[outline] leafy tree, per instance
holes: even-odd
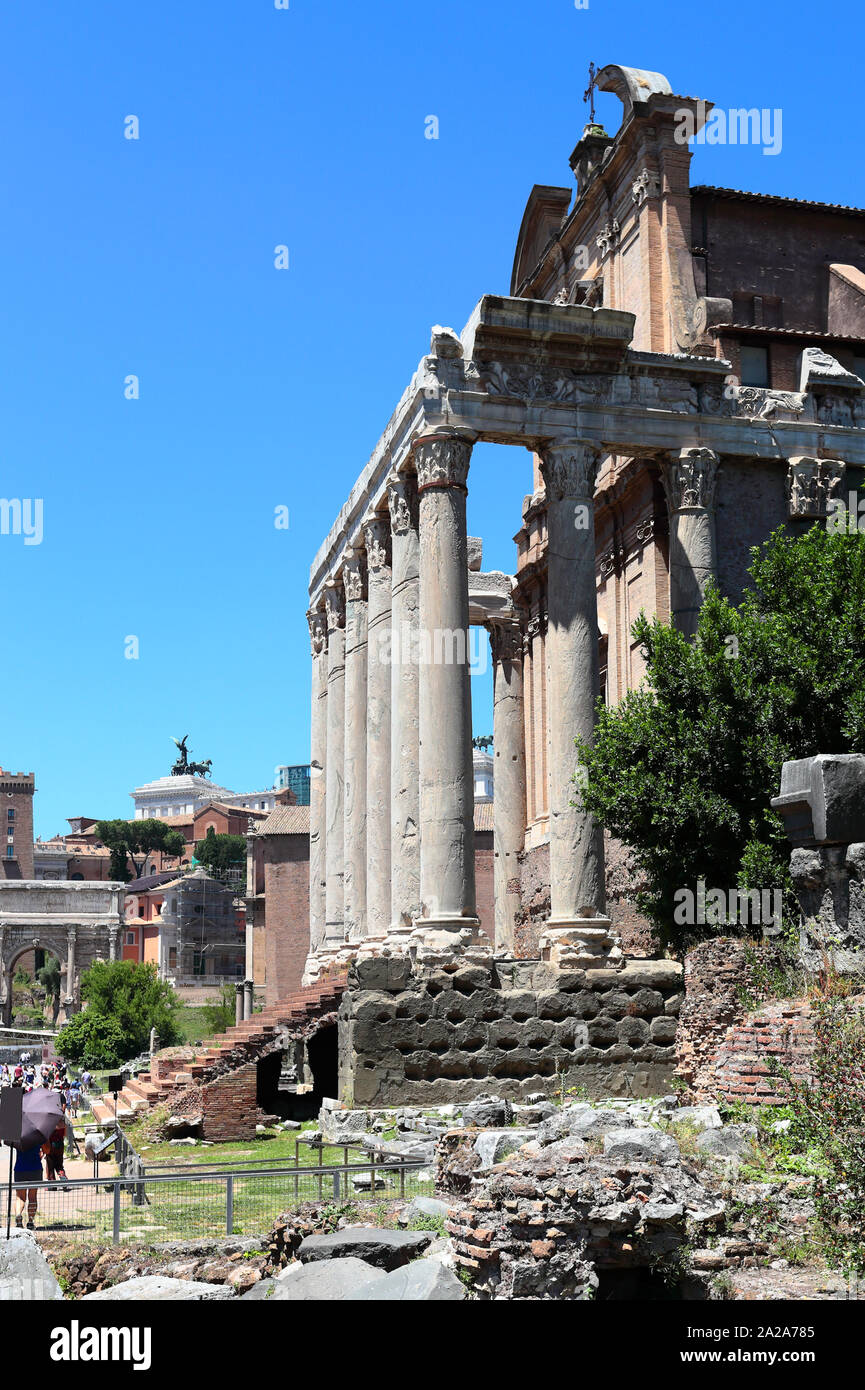
[[[640,616],[632,630],[647,659],[646,684],[613,708],[601,708],[593,746],[579,744],[585,770],[581,802],[630,848],[643,885],[637,900],[665,945],[680,951],[692,940],[729,928],[724,924],[678,926],[674,920],[676,889],[695,889],[699,878],[711,888],[784,889],[786,909],[796,915],[787,868],[790,848],[781,822],[768,803],[778,793],[782,762],[823,752],[845,752],[865,748],[865,533],[833,531],[818,524],[797,537],[781,529],[752,553],[751,584],[738,607],[723,597],[709,585],[694,643],[659,621]]]
[[[162,1046],[172,1045],[178,1038],[176,1019],[177,999],[170,985],[159,979],[154,964],[128,961],[95,962],[81,977],[81,997],[87,1004],[86,1014],[113,1021],[120,1030],[122,1060],[148,1049],[151,1028],[156,1028]]]
[[[99,840],[111,851],[110,872],[113,880],[127,882],[132,877],[140,877],[145,865],[148,854],[158,850],[172,857],[180,857],[185,849],[185,841],[181,833],[160,820],[151,818],[138,821],[118,819],[96,822],[95,832]],[[142,856],[140,863],[136,862],[136,853]],[[132,866],[133,874],[129,874],[128,863]]]
[[[56,1044],[59,1055],[71,1062],[90,1068],[116,1068],[128,1054],[122,1029],[117,1021],[88,1009],[73,1017],[58,1034]]]
[[[223,880],[236,879],[239,871],[245,870],[247,849],[245,837],[226,834],[218,834],[210,826],[204,840],[197,841],[195,849],[195,858],[215,877]]]
[[[209,1036],[216,1036],[235,1023],[236,1009],[236,996],[235,985],[228,983],[222,983],[220,990],[220,997],[218,1002],[203,1006],[202,1013]]]

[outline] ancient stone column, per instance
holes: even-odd
[[[594,447],[578,439],[553,443],[539,456],[547,494],[548,538],[548,631],[547,635],[550,784],[550,847],[551,915],[541,939],[541,955],[555,965],[572,968],[606,965],[621,958],[610,934],[610,920],[606,917],[603,836],[600,824],[578,806],[580,773],[576,737],[589,741],[593,736],[599,676],[594,524],[594,487],[601,455]]]
[[[119,936],[120,932],[120,927],[109,927],[109,959],[113,961],[120,958]]]
[[[461,436],[437,435],[419,438],[412,447],[418,476],[420,557],[420,736],[421,915],[415,935],[419,954],[457,951],[477,940],[478,924],[475,893],[473,772],[472,767],[466,500],[471,443]]]
[[[66,998],[63,1002],[69,1007],[74,1007],[76,960],[77,932],[76,927],[68,927],[67,932],[66,992]]]
[[[239,1024],[243,1021],[244,1015],[244,986],[242,981],[238,981],[235,986],[235,1025]]]
[[[357,547],[349,550],[342,570],[346,601],[345,638],[345,740],[344,785],[345,805],[344,924],[346,941],[362,940],[366,933],[367,707],[367,602],[365,554]]]
[[[251,979],[245,979],[243,987],[244,994],[243,1009],[243,1016],[244,1020],[252,1018],[254,1011],[254,981]]]
[[[327,676],[328,672],[326,616],[322,610],[308,612],[312,652],[311,758],[310,779],[310,853],[309,876],[310,926],[310,952],[315,953],[324,942],[326,915],[325,899],[326,879],[326,818],[325,774],[327,738]]]
[[[328,947],[340,946],[344,939],[344,756],[345,734],[345,600],[342,586],[331,579],[324,589],[328,632],[327,723],[326,794],[326,879],[325,902],[325,940]]]
[[[366,725],[367,742],[366,843],[367,937],[381,938],[387,933],[391,920],[391,675],[392,653],[391,613],[391,571],[389,563],[390,526],[388,517],[373,515],[364,524],[368,574],[367,714]]]
[[[391,666],[391,788],[390,811],[391,839],[391,933],[409,935],[420,904],[419,756],[418,733],[419,673],[418,662],[419,576],[418,504],[416,478],[401,473],[389,479],[388,498],[391,521],[392,565],[391,621],[392,629]]]
[[[714,514],[715,491],[718,469],[718,457],[710,448],[685,448],[662,464],[661,472],[667,498],[669,515],[670,599],[672,624],[690,638],[696,633],[699,613],[708,579],[716,574],[716,552]]]
[[[526,825],[526,768],[523,697],[523,636],[518,620],[491,623],[490,638],[493,661],[494,703],[493,726],[494,780],[493,816],[494,820],[494,867],[495,949],[497,953],[513,952],[515,943],[515,918],[522,904],[518,856],[524,850]]]

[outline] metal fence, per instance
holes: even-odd
[[[268,1231],[277,1216],[305,1202],[347,1204],[364,1199],[386,1201],[433,1194],[433,1184],[428,1165],[420,1161],[391,1160],[377,1163],[370,1160],[338,1166],[212,1168],[204,1167],[169,1173],[151,1173],[39,1183],[27,1189],[26,1197],[37,1202],[33,1222],[38,1231],[68,1233],[73,1239],[124,1242],[130,1240],[154,1241],[228,1235],[258,1235]],[[0,1188],[4,1223],[10,1186],[6,1182]],[[19,1209],[14,1193],[21,1190],[12,1182],[12,1219]]]

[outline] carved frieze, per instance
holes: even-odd
[[[466,374],[472,384],[476,383],[491,395],[527,400],[536,400],[580,404],[607,401],[614,378],[609,375],[575,373],[565,369],[520,363],[503,364],[501,362],[468,363]]]
[[[422,438],[413,444],[413,455],[417,472],[419,490],[431,487],[466,487],[472,447],[471,442],[457,436],[441,435]]]
[[[601,460],[601,452],[592,445],[581,441],[567,441],[547,447],[540,455],[540,463],[548,498],[558,500],[567,498],[591,499],[594,495],[595,484]]]
[[[735,415],[745,415],[751,418],[768,419],[787,412],[795,416],[803,413],[805,406],[804,396],[799,393],[788,392],[759,387],[739,386],[733,389],[733,406],[731,413]]]
[[[662,477],[670,511],[674,512],[687,508],[711,509],[714,503],[718,466],[718,456],[711,449],[697,447],[682,450],[671,458],[661,467]]]
[[[827,516],[829,503],[837,494],[845,475],[845,463],[841,461],[800,456],[790,459],[786,482],[789,518],[822,518]]]

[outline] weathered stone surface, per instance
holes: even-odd
[[[444,1220],[448,1210],[448,1204],[438,1199],[424,1196],[419,1196],[414,1198],[399,1212],[398,1219],[400,1225],[409,1225],[418,1218],[429,1217]]]
[[[719,1111],[715,1105],[681,1107],[667,1113],[666,1118],[670,1125],[685,1124],[702,1131],[721,1128],[722,1123]]]
[[[153,1275],[137,1277],[85,1296],[81,1301],[210,1301],[230,1299],[236,1295],[234,1289],[226,1284],[217,1284]]]
[[[4,1231],[0,1241],[0,1300],[20,1301],[54,1301],[63,1299],[62,1291],[32,1232],[13,1228],[7,1241]]]
[[[351,1301],[463,1301],[467,1296],[467,1290],[461,1281],[452,1271],[436,1260],[421,1259],[403,1268],[395,1270],[382,1278],[359,1289],[348,1296]]]
[[[385,1277],[382,1272],[360,1258],[349,1256],[304,1264],[294,1263],[287,1266],[277,1277],[265,1281],[243,1296],[244,1301],[342,1301],[354,1295],[360,1290],[381,1281]]]
[[[488,1169],[521,1147],[522,1144],[535,1137],[533,1130],[512,1128],[503,1130],[488,1130],[479,1135],[475,1142],[475,1149],[481,1159],[481,1169]]]
[[[350,1227],[330,1234],[309,1236],[301,1242],[296,1256],[303,1264],[352,1256],[378,1268],[389,1270],[397,1268],[420,1254],[431,1242],[430,1232],[388,1230],[369,1227]]]
[[[720,1128],[708,1129],[697,1138],[697,1146],[702,1152],[724,1158],[742,1158],[750,1153],[757,1135],[756,1125],[744,1124],[732,1124]]]
[[[678,1145],[673,1137],[651,1129],[636,1129],[616,1130],[607,1133],[604,1140],[604,1154],[606,1158],[630,1162],[647,1161],[657,1161],[663,1163],[673,1163],[679,1161],[680,1153]]]
[[[484,1096],[464,1106],[462,1116],[464,1125],[482,1127],[508,1125],[512,1116],[512,1108],[511,1103],[497,1096]]]

